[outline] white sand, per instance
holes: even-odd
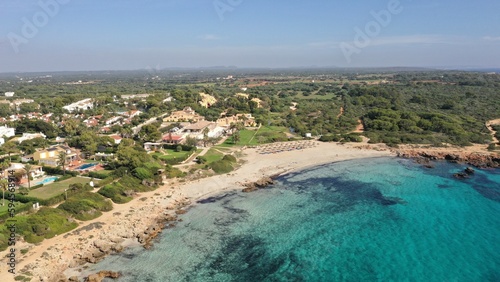
[[[393,155],[383,147],[379,149],[375,146],[363,145],[364,149],[354,144],[344,145],[315,142],[316,147],[300,150],[265,155],[257,153],[256,149],[245,149],[243,159],[245,163],[238,169],[230,174],[215,176],[181,184],[172,182],[152,192],[144,193],[129,203],[120,205],[115,204],[113,210],[96,219],[81,223],[77,229],[88,226],[94,223],[104,223],[101,229],[83,230],[77,235],[69,235],[63,239],[64,234],[48,239],[37,245],[19,243],[16,247],[19,260],[16,267],[17,273],[28,265],[35,278],[31,281],[54,281],[58,274],[64,273],[68,277],[79,274],[74,269],[66,270],[74,264],[73,256],[91,250],[95,241],[100,240],[108,242],[113,239],[120,238],[126,239],[124,245],[135,242],[135,236],[143,231],[154,222],[158,216],[166,213],[173,214],[176,203],[187,200],[194,202],[199,199],[233,189],[242,189],[241,183],[256,181],[262,177],[288,172],[322,164],[352,159],[388,156]],[[12,274],[8,273],[5,256],[7,252],[1,252],[0,281],[14,281]],[[29,248],[28,254],[21,255],[18,250]],[[367,151],[366,147],[372,147]]]

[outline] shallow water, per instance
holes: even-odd
[[[191,209],[174,229],[165,230],[152,250],[146,251],[141,248],[130,249],[121,254],[109,257],[86,272],[105,270],[121,271],[124,275],[118,281],[500,281],[500,174],[499,170],[477,171],[471,179],[459,181],[452,177],[453,173],[463,170],[465,166],[438,162],[434,169],[423,168],[409,160],[378,158],[335,163],[306,170],[281,177],[272,187],[249,194],[234,192],[202,202]]]

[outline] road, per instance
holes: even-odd
[[[168,115],[168,113],[165,113],[161,115],[156,117],[151,118],[145,122],[141,124],[137,125],[137,126],[132,128],[134,134],[138,134],[140,130],[142,127],[143,126],[150,124],[156,121],[158,117],[159,118],[162,118]]]

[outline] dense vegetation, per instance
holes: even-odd
[[[108,211],[112,210],[112,205],[110,201],[99,194],[94,193],[90,192],[85,192],[80,194],[78,198],[72,197],[57,207],[63,210],[74,216],[74,218],[81,220],[90,220],[99,217],[103,211]]]
[[[132,198],[135,193],[140,192],[153,191],[155,188],[143,185],[139,179],[132,177],[128,175],[124,175],[120,180],[104,186],[97,192],[105,197],[110,199],[114,202],[119,204],[128,202],[134,198]]]
[[[30,243],[35,243],[40,242],[45,238],[51,238],[55,236],[71,230],[77,226],[76,222],[69,220],[72,215],[61,209],[55,209],[46,207],[42,207],[37,213],[33,214],[16,216],[16,223],[17,233],[24,237],[25,240]],[[6,248],[8,239],[7,234],[10,234],[5,225],[0,225],[0,249]]]

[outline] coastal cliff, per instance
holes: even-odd
[[[459,152],[461,153],[453,152],[440,151],[418,150],[397,150],[395,152],[397,157],[406,158],[411,158],[419,160],[427,161],[432,160],[446,160],[452,162],[461,163],[465,163],[473,166],[479,168],[500,168],[500,155],[496,153],[481,153]]]

